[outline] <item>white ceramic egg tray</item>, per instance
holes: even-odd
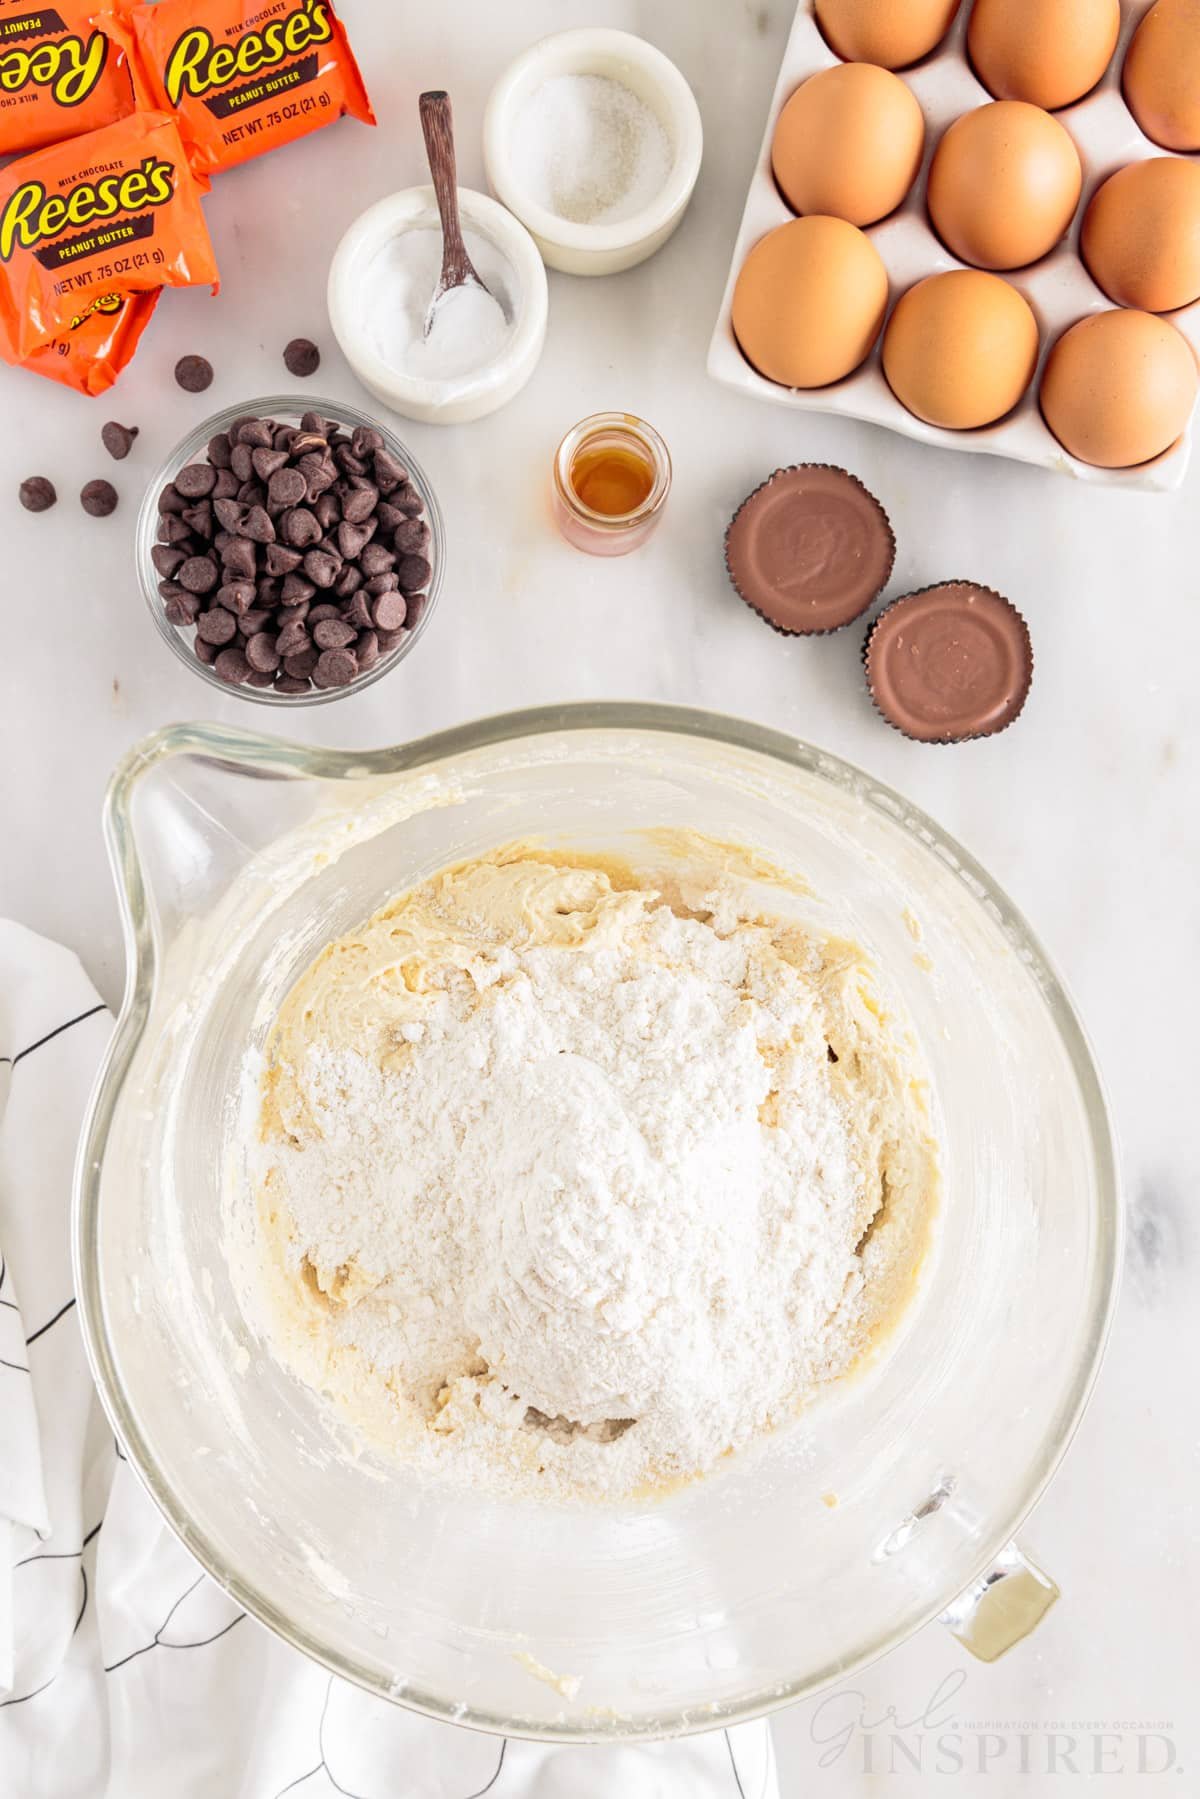
[[[1080,226],[1089,199],[1101,182],[1124,164],[1166,153],[1143,136],[1121,97],[1120,74],[1129,40],[1152,0],[1121,0],[1122,24],[1118,47],[1101,83],[1080,102],[1055,114],[1074,138],[1084,170],[1081,201],[1065,240],[1046,257],[1024,269],[1000,272],[1028,299],[1038,321],[1041,340],[1037,373],[1017,408],[996,424],[966,432],[929,426],[904,409],[888,387],[880,362],[881,335],[866,363],[842,381],[820,389],[789,389],[758,375],[741,354],[731,324],[732,295],[737,275],[753,243],[793,216],[771,174],[771,146],[778,116],[788,98],[805,79],[839,61],[824,39],[814,17],[812,0],[800,0],[769,112],[765,134],[736,241],[730,273],[708,355],[708,373],[726,386],[801,411],[827,412],[868,421],[938,447],[998,455],[1068,473],[1089,482],[1160,491],[1178,488],[1188,463],[1193,425],[1160,457],[1130,470],[1105,470],[1076,460],[1060,446],[1041,418],[1037,398],[1044,361],[1055,340],[1075,321],[1112,305],[1092,280],[1078,254]],[[992,99],[969,65],[964,38],[972,0],[965,0],[943,45],[922,63],[899,73],[920,102],[926,125],[925,152],[917,181],[900,209],[867,231],[888,269],[892,305],[906,289],[927,275],[961,266],[935,235],[925,211],[926,178],[932,153],[944,130],[960,115]],[[1199,302],[1168,316],[1200,352]]]

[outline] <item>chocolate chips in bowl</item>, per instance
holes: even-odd
[[[393,432],[341,402],[269,395],[214,415],[179,444],[146,492],[138,524],[138,562],[143,591],[160,632],[195,672],[249,700],[275,704],[320,703],[366,686],[396,664],[419,641],[440,588],[444,548],[441,514],[426,477]]]

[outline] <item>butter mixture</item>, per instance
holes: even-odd
[[[291,990],[271,1033],[261,1094],[258,1209],[261,1272],[275,1352],[303,1379],[332,1397],[360,1433],[403,1459],[475,1488],[613,1500],[700,1475],[753,1438],[792,1419],[819,1387],[847,1371],[893,1324],[913,1292],[936,1204],[936,1153],[912,1045],[883,1012],[864,954],[851,943],[743,912],[723,878],[688,889],[643,885],[628,869],[516,845],[440,872],[325,949]]]

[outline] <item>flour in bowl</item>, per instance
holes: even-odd
[[[911,1049],[882,1014],[862,954],[846,942],[693,904],[603,868],[517,846],[438,874],[323,951],[292,990],[270,1036],[260,1118],[260,1238],[276,1353],[394,1453],[476,1487],[612,1499],[698,1476],[754,1437],[791,1419],[813,1391],[850,1367],[911,1297],[935,1205],[937,1160]]]

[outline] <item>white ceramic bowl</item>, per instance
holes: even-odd
[[[636,35],[612,29],[576,29],[544,38],[512,62],[493,88],[485,114],[483,133],[485,165],[492,192],[529,227],[547,265],[569,273],[597,276],[631,268],[657,251],[676,229],[692,195],[701,164],[703,137],[699,108],[684,76],[664,54]],[[510,154],[514,119],[526,99],[548,79],[565,75],[596,75],[620,81],[654,111],[664,127],[674,155],[666,182],[654,202],[624,221],[591,224],[571,222],[541,205],[520,186]]]
[[[357,377],[372,394],[401,415],[426,423],[459,424],[487,416],[513,398],[531,377],[543,350],[548,312],[546,271],[534,240],[519,221],[487,195],[459,187],[457,191],[463,229],[487,238],[510,263],[515,280],[514,328],[499,355],[475,371],[439,382],[404,373],[379,357],[366,330],[362,304],[363,276],[373,257],[395,236],[412,229],[441,228],[432,186],[415,186],[384,197],[355,219],[341,239],[331,264],[326,299],[333,333]]]

